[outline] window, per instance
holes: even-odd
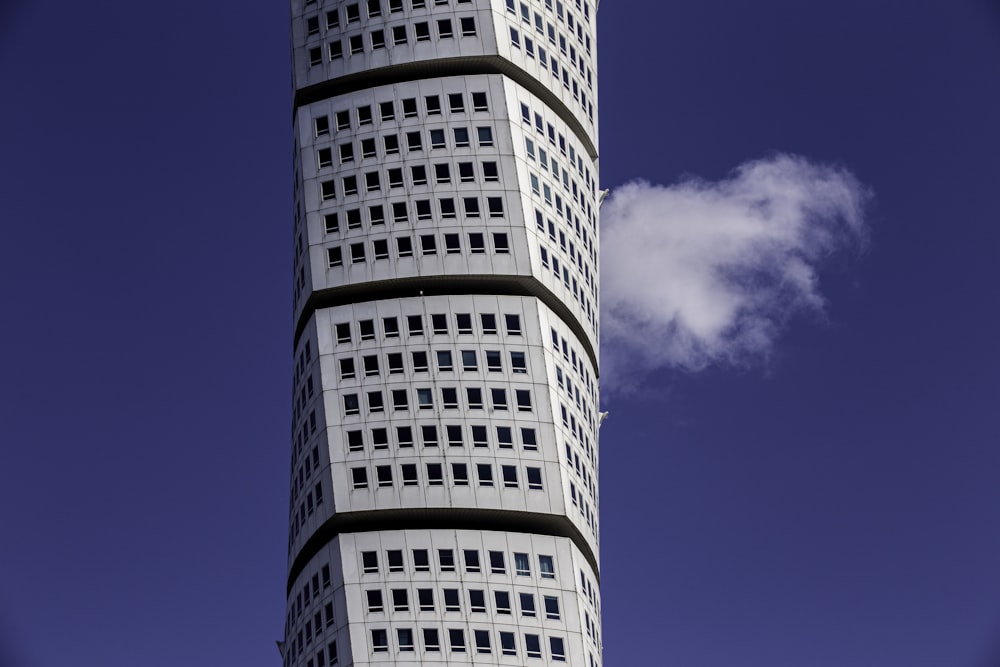
[[[350,112],[346,110],[336,112],[335,117],[336,122],[337,130],[345,130],[350,129]]]
[[[384,48],[386,44],[385,39],[385,35],[383,30],[379,29],[380,30],[373,30],[370,36],[372,50],[375,50]]]
[[[511,606],[509,592],[505,591],[499,591],[495,591],[495,601],[497,610],[497,614],[511,615]]]
[[[528,657],[541,658],[541,653],[539,636],[534,634],[525,634],[525,646]]]
[[[408,221],[408,216],[405,202],[393,202],[392,204],[393,220],[395,223],[406,222]],[[401,171],[399,170],[390,170],[390,172],[395,171]],[[390,174],[390,180],[392,177]]]
[[[509,254],[510,251],[507,234],[505,233],[493,233],[494,249],[497,254]]]
[[[502,654],[505,655],[516,656],[516,651],[515,638],[514,633],[501,631],[499,634]]]
[[[553,557],[548,555],[539,555],[539,570],[542,578],[553,579],[555,578],[554,570]]]
[[[401,464],[401,470],[404,486],[414,486],[418,485],[417,468],[416,464]]]
[[[324,201],[334,200],[336,195],[335,190],[335,181],[325,181],[321,183],[321,199]]]
[[[501,551],[489,551],[489,556],[491,573],[496,574],[505,574],[505,562],[504,553]]]
[[[308,53],[310,66],[317,66],[323,64],[322,50],[318,47],[310,48]]]
[[[488,197],[487,200],[489,214],[491,218],[499,217],[503,217],[503,200],[499,197]]]
[[[494,410],[506,411],[508,408],[506,392],[506,389],[500,388],[491,388],[490,390],[492,406]]]
[[[342,266],[343,262],[342,249],[339,247],[336,247],[327,249],[328,261],[328,266],[331,268]]]
[[[487,350],[485,353],[487,367],[490,372],[502,372],[501,352],[497,350]]]
[[[436,255],[436,240],[434,235],[421,235],[420,238],[422,254],[425,255]]]
[[[438,438],[437,427],[434,425],[421,425],[421,435],[424,448],[425,447],[438,447]]]
[[[453,387],[445,387],[441,389],[443,407],[446,409],[458,409],[458,398],[457,389]]]
[[[357,394],[347,394],[343,396],[345,412],[348,415],[355,415],[360,413],[360,406],[358,396]]]
[[[534,429],[530,428],[521,428],[521,437],[522,445],[525,450],[537,450],[536,434]]]
[[[373,629],[371,632],[373,652],[388,652],[388,642],[386,629]]]
[[[372,434],[373,449],[386,449],[388,446],[388,434],[386,428],[373,428],[371,432]]]
[[[393,482],[391,465],[380,465],[376,467],[376,476],[378,487],[391,487]]]
[[[325,232],[329,234],[339,232],[339,226],[338,215],[334,213],[324,215]]]
[[[450,198],[440,198],[439,202],[442,218],[451,219],[456,218],[456,212],[454,199]]]
[[[401,101],[403,112],[403,117],[406,118],[416,117],[418,113],[417,109],[416,98],[406,98]]]
[[[439,486],[443,485],[443,472],[441,464],[433,463],[428,463],[427,468],[428,486]]]
[[[457,653],[462,653],[466,652],[464,630],[460,629],[449,629],[448,632],[451,651]]]
[[[314,123],[315,135],[318,137],[328,135],[330,130],[329,119],[327,116],[322,116],[314,119]]]
[[[518,314],[506,314],[504,316],[507,335],[514,336],[520,336],[521,332],[520,319]]]
[[[433,589],[417,589],[418,597],[418,605],[420,611],[434,611]]]
[[[463,555],[464,559],[466,572],[471,573],[476,573],[480,572],[480,562],[478,550],[470,550],[468,549],[463,551]]]
[[[437,20],[437,27],[439,38],[444,39],[453,37],[453,31],[452,24],[450,19]]]
[[[348,441],[348,447],[349,451],[359,451],[363,450],[364,446],[363,434],[361,430],[347,431]]]
[[[484,181],[491,182],[499,181],[497,162],[483,162]]]
[[[483,112],[488,111],[488,107],[487,96],[485,92],[473,92],[472,97],[473,109],[477,112]]]
[[[476,128],[479,145],[482,147],[486,147],[493,146],[493,137],[491,128],[487,126],[488,127],[478,127]]]
[[[487,654],[491,653],[489,630],[475,630],[474,635],[477,653],[483,654]]]
[[[458,313],[456,316],[456,323],[459,334],[473,334],[471,314],[465,313]]]
[[[478,367],[476,351],[474,350],[463,350],[461,352],[463,367],[463,371],[477,371]]]
[[[460,601],[458,589],[443,589],[445,611],[460,611]]]
[[[532,409],[531,395],[530,390],[517,389],[515,392],[516,403],[519,411],[531,411]]]
[[[336,40],[329,43],[327,47],[329,59],[332,61],[337,60],[343,57],[343,45],[340,40]]]
[[[521,610],[521,615],[525,617],[532,617],[536,616],[534,597],[532,593],[520,593],[519,598]]]
[[[365,551],[361,553],[362,558],[363,572],[366,573],[378,573],[378,565],[377,552],[373,551]]]
[[[528,553],[514,553],[514,561],[516,574],[520,576],[530,576],[530,563]]]
[[[440,115],[441,111],[440,98],[436,95],[432,95],[428,96],[425,96],[425,107],[427,115]]]
[[[460,21],[462,36],[475,36],[476,32],[475,21],[473,17],[462,17]]]
[[[479,388],[469,387],[467,390],[467,400],[469,409],[483,409],[483,403],[482,390]]]
[[[433,409],[433,394],[431,388],[419,388],[416,390],[419,409]]]
[[[399,644],[399,650],[402,652],[410,652],[414,651],[414,647],[412,630],[407,628],[405,629],[401,628],[397,630],[397,636]]]
[[[502,476],[505,488],[518,488],[517,472],[516,467],[512,465],[502,465]]]
[[[475,613],[486,613],[485,595],[483,590],[469,590],[470,606],[470,610]]]
[[[438,369],[440,371],[449,371],[453,370],[452,355],[450,351],[444,350],[437,350],[436,354]]]
[[[400,258],[413,256],[412,240],[408,237],[397,237],[397,252]]]
[[[444,235],[446,252],[448,254],[456,254],[461,253],[460,236],[457,234],[448,233]]]
[[[407,426],[398,426],[396,429],[397,440],[399,448],[411,448],[413,445],[413,436],[411,427]]]
[[[496,314],[484,313],[480,315],[482,330],[483,328],[483,334],[490,335],[497,333]]]
[[[426,372],[428,369],[427,353],[423,351],[414,351],[412,354],[412,359],[415,372]]]
[[[375,613],[384,611],[384,609],[381,590],[366,590],[367,611],[370,613]]]
[[[321,148],[317,153],[318,167],[323,168],[332,166],[332,150],[329,148]]]
[[[462,429],[460,425],[446,425],[446,432],[449,446],[455,446],[459,447],[463,446]]]
[[[389,572],[401,572],[404,570],[403,557],[403,552],[400,550],[387,550],[387,559]]]
[[[417,218],[419,220],[430,220],[432,216],[430,201],[428,200],[416,200],[415,202]]]
[[[550,637],[550,648],[552,655],[553,661],[565,661],[566,659],[563,639],[556,637]]]
[[[408,602],[408,595],[406,589],[391,589],[391,595],[394,611],[408,611],[409,607]]]
[[[362,221],[360,209],[350,209],[346,211],[347,216],[347,225],[348,229],[360,229],[362,225]]]
[[[536,467],[528,467],[526,470],[529,489],[538,490],[543,489],[541,469]]]
[[[438,551],[439,567],[442,572],[451,572],[455,571],[454,554],[452,550],[448,549],[439,549]]]
[[[475,178],[473,162],[458,162],[459,172],[459,177],[461,182],[474,182]]]
[[[425,650],[429,652],[435,652],[440,651],[440,644],[437,629],[430,628],[426,628],[422,630],[424,646]]]
[[[380,180],[378,172],[367,172],[365,175],[366,188],[368,192],[376,191],[380,190]]]
[[[560,615],[558,597],[552,596],[544,596],[544,605],[547,619],[558,620],[560,619]]]
[[[468,473],[466,464],[462,463],[452,463],[452,474],[455,486],[468,486]]]
[[[360,19],[360,15],[359,6],[356,4],[351,4],[346,6],[346,20],[348,24],[359,21]]]
[[[394,26],[392,29],[393,44],[396,45],[407,44],[407,34],[405,26]]]
[[[426,22],[418,22],[414,24],[415,37],[417,42],[430,40],[430,35],[429,24]]]
[[[445,138],[445,134],[443,129],[431,129],[429,133],[431,148],[435,149],[446,148]]]
[[[412,554],[415,571],[421,572],[422,571],[429,571],[429,566],[428,551],[425,549],[413,549]]]
[[[364,355],[362,359],[365,376],[377,376],[379,373],[378,355]]]
[[[411,178],[414,185],[426,185],[427,181],[426,168],[422,165],[415,165],[411,167]]]
[[[443,184],[450,183],[451,181],[449,164],[445,163],[440,164],[435,164],[434,166],[435,180],[437,184]]]
[[[525,353],[513,351],[510,354],[512,371],[517,374],[527,374]]]
[[[472,197],[463,198],[463,208],[465,216],[469,218],[476,218],[480,217],[479,201],[478,198]]]
[[[422,149],[422,143],[421,134],[418,132],[407,132],[406,134],[407,146],[408,150],[412,152],[421,151]]]
[[[351,55],[363,53],[364,49],[362,35],[357,35],[349,37],[349,47]]]
[[[492,464],[477,464],[477,473],[479,480],[479,485],[483,487],[493,487],[494,485],[493,479]]]
[[[451,113],[464,113],[465,109],[463,95],[459,93],[448,94],[449,108]]]
[[[406,411],[408,408],[408,401],[406,389],[401,389],[399,390],[392,390],[391,397],[392,395],[393,408],[397,411]]]
[[[343,178],[343,187],[345,196],[350,195],[356,195],[358,191],[357,188],[357,180],[356,176],[351,175]]]
[[[354,489],[364,489],[368,487],[366,468],[360,467],[358,468],[352,468],[352,481]]]
[[[484,254],[485,250],[484,237],[482,233],[469,233],[469,240],[470,252],[473,254]]]

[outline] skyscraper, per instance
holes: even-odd
[[[292,0],[294,103],[294,393],[287,617],[282,651],[285,667],[384,664],[601,664],[598,497],[598,217],[596,3],[588,0]]]

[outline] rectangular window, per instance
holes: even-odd
[[[425,572],[430,570],[428,552],[426,549],[412,549],[412,555],[415,571],[420,572]]]
[[[455,486],[468,486],[468,473],[466,464],[462,463],[452,463],[452,474]]]
[[[437,20],[437,26],[438,34],[440,39],[453,38],[453,32],[452,23],[450,19]]]
[[[539,636],[534,634],[525,634],[525,644],[526,652],[528,657],[538,658],[542,658]]]
[[[451,572],[455,571],[454,552],[449,549],[438,549],[439,567],[442,572]]]
[[[373,652],[388,652],[388,642],[386,629],[373,629],[371,632]]]
[[[562,638],[554,637],[550,637],[550,648],[552,655],[553,661],[566,661],[564,642]]]
[[[495,599],[497,614],[510,615],[511,613],[511,606],[509,592],[505,591],[499,591],[495,591]]]
[[[538,490],[544,489],[543,488],[541,469],[536,467],[528,467],[526,470],[529,489]]]
[[[502,388],[490,388],[492,407],[495,410],[506,411],[508,408],[506,392],[506,389]]]
[[[373,551],[366,551],[361,553],[362,557],[363,573],[378,573],[378,563],[377,552]]]
[[[547,619],[556,620],[560,620],[560,614],[558,597],[552,596],[544,596],[544,605]]]
[[[502,465],[502,476],[505,488],[518,488],[517,471],[516,466],[510,465]]]
[[[417,589],[419,610],[422,611],[434,611],[433,589]]]
[[[462,36],[475,36],[476,32],[475,21],[473,17],[461,17],[460,22]]]
[[[427,463],[427,468],[428,486],[443,486],[443,472],[441,464],[433,463]]]
[[[429,628],[424,628],[422,631],[424,646],[425,651],[432,652],[436,652],[440,651],[440,644],[437,629]]]
[[[521,612],[522,617],[535,617],[536,613],[533,593],[520,593],[519,597]]]
[[[516,574],[520,576],[530,576],[530,561],[527,553],[514,553],[514,561]]]
[[[539,570],[542,578],[553,579],[555,578],[553,557],[549,555],[539,555]]]
[[[476,573],[480,572],[480,559],[478,550],[471,549],[465,549],[463,552],[466,573]]]
[[[448,629],[450,649],[455,653],[462,653],[466,652],[464,630],[460,629]]]
[[[477,474],[479,481],[479,485],[482,487],[494,487],[492,464],[477,464]]]

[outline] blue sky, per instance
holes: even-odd
[[[784,312],[766,353],[716,359],[693,368],[666,361],[605,400],[612,413],[602,430],[602,557],[606,664],[693,667],[991,667],[1000,661],[1000,302],[1000,202],[1000,4],[978,0],[793,2],[605,0],[600,15],[601,185],[614,189],[637,178],[668,188],[695,176],[711,187],[748,162],[788,154],[850,172],[871,195],[864,207],[865,242],[845,242],[813,258],[823,305]],[[14,3],[0,8],[0,360],[0,665],[275,665],[284,606],[290,358],[291,154],[287,7],[282,3]]]

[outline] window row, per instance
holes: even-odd
[[[385,29],[378,29],[363,33],[352,35],[345,39],[335,39],[326,43],[324,47],[317,46],[308,48],[308,59],[311,67],[319,66],[328,61],[332,62],[342,59],[346,54],[355,55],[385,49],[388,45],[399,46],[408,44],[411,40],[418,43],[432,40],[432,26],[438,40],[456,38],[456,27],[450,18],[433,21],[420,21],[412,23],[412,36],[409,32],[410,25],[402,24],[391,27],[388,33]],[[459,17],[457,27],[460,37],[475,37],[477,33],[475,17]]]
[[[402,168],[386,169],[384,181],[382,172],[376,170],[359,174],[351,174],[339,178],[320,181],[319,195],[322,203],[359,194],[359,183],[364,192],[370,193],[406,187]],[[433,184],[451,184],[455,181],[449,163],[433,164]],[[415,165],[410,167],[410,185],[414,187],[429,185],[427,170],[425,165]],[[503,217],[503,197],[487,197],[487,209],[490,217]],[[416,200],[417,219],[431,219],[431,205],[429,200]],[[453,199],[439,200],[445,204],[440,204],[442,216],[455,218],[456,211]],[[463,206],[474,206],[473,210],[465,208],[467,217],[480,217],[478,198],[470,200],[463,200]],[[407,217],[393,208],[393,222],[409,221]],[[462,172],[455,175],[461,183]],[[445,209],[446,203],[450,203],[450,208]]]
[[[448,313],[433,313],[426,317],[430,321],[425,323],[425,316],[420,314],[406,315],[399,318],[392,316],[381,318],[382,334],[385,340],[400,338],[400,321],[405,322],[407,335],[411,338],[424,336],[426,332],[435,335],[450,335]],[[473,313],[454,313],[455,335],[473,335]],[[498,320],[496,313],[479,313],[480,331],[481,335],[499,335]],[[359,319],[357,323],[357,333],[359,341],[375,340],[376,335],[375,319]],[[503,314],[503,321],[506,336],[522,336],[520,314]],[[352,325],[348,322],[334,323],[335,336],[337,344],[352,343]],[[425,330],[425,324],[430,327]]]
[[[477,148],[494,147],[493,132],[491,126],[479,126],[472,128],[461,126],[452,128],[449,134],[442,128],[427,130],[427,143],[421,131],[410,131],[403,134],[403,143],[398,133],[381,134],[381,144],[384,156],[398,155],[404,142],[409,154],[425,151],[425,145],[432,150],[470,148],[474,137]],[[333,147],[323,147],[316,151],[317,165],[320,169],[333,167],[335,160],[340,164],[354,163],[357,157],[368,159],[379,157],[375,137],[367,137],[355,142],[338,143],[335,154]],[[420,164],[420,170],[414,172],[415,167],[410,168],[411,182],[418,185],[427,184],[427,168]],[[464,182],[471,182],[475,180],[472,162],[461,164],[458,176]],[[403,184],[403,169],[389,169],[385,178],[392,188],[394,183]],[[442,182],[451,182],[450,167],[434,164],[435,179],[448,178]],[[489,180],[498,180],[495,163],[490,163]]]
[[[529,127],[533,127],[536,133],[548,141],[551,146],[556,147],[562,155],[567,157],[571,166],[575,166],[578,174],[586,184],[591,197],[595,195],[596,183],[591,174],[589,166],[585,163],[584,152],[576,149],[572,141],[567,141],[566,136],[558,132],[552,123],[547,123],[543,118],[542,114],[532,110],[527,103],[520,102],[521,121]],[[593,212],[588,210],[588,216]]]
[[[455,198],[449,197],[437,198],[436,208],[428,198],[413,201],[413,211],[416,221],[424,221],[438,219],[455,219],[459,216]],[[371,227],[385,226],[387,214],[392,216],[392,223],[410,223],[410,211],[406,201],[391,202],[388,212],[382,204],[367,207],[368,222]],[[342,221],[340,213],[324,214],[324,230],[328,233],[337,233],[344,227],[348,230],[360,229],[362,225],[362,208],[345,209]],[[464,197],[459,199],[463,216],[465,219],[482,218],[479,197]],[[486,197],[487,211],[491,219],[503,218],[503,201],[501,197]]]
[[[371,261],[386,260],[390,258],[390,238],[372,239],[369,244],[362,241],[327,248],[327,268],[343,267],[345,263],[353,265]],[[439,236],[434,234],[427,234],[416,236],[421,256],[463,254],[462,235],[458,233],[445,233],[440,236],[442,243],[439,247]],[[491,238],[491,253],[496,254],[510,254],[510,244],[506,232],[495,232],[488,235],[480,232],[468,232],[467,237],[468,253],[474,255],[487,253],[486,239]],[[397,258],[413,257],[415,253],[413,236],[393,236],[395,254]]]
[[[465,630],[460,628],[446,629],[448,640],[448,649],[453,653],[467,653],[473,649],[466,644]],[[501,655],[510,656],[518,656],[518,650],[515,632],[498,631],[498,648]],[[540,635],[524,633],[522,649],[527,658],[543,658]],[[440,652],[442,648],[438,628],[422,628],[421,632],[424,652]],[[492,654],[494,650],[491,641],[491,631],[484,630],[473,630],[474,649],[477,654]],[[397,628],[396,633],[396,650],[402,653],[415,651],[414,636],[413,630],[409,628]],[[387,629],[371,629],[372,653],[389,653],[389,637]],[[560,637],[549,636],[549,653],[552,661],[566,662],[564,639]]]
[[[485,562],[481,561],[481,552],[477,549],[461,549],[459,553],[465,573],[484,573],[488,567],[491,574],[507,575],[508,570],[508,554],[500,550],[488,550]],[[384,552],[384,565],[380,566],[379,551],[364,551],[360,553],[363,574],[380,574],[383,568],[387,573],[401,573],[407,570],[404,551],[400,549],[389,549]],[[532,558],[527,552],[512,552],[509,561],[511,571],[518,576],[527,577],[532,576]],[[416,573],[431,571],[431,551],[424,548],[415,548],[410,551],[412,570]],[[436,549],[436,556],[439,572],[444,573],[457,571],[456,551],[452,549]],[[538,554],[537,559],[539,576],[543,579],[556,579],[553,555]]]
[[[482,463],[478,464],[450,463],[452,487],[470,486],[470,476],[469,467],[474,468],[478,486],[490,488],[499,486],[501,481],[504,488],[520,488],[519,470],[517,465],[497,465],[501,476],[499,480],[494,478],[494,464]],[[374,485],[378,488],[394,487],[394,465],[374,465]],[[419,471],[420,465],[414,464],[399,464],[398,473],[402,486],[420,486]],[[444,486],[444,463],[425,463],[426,486]],[[352,467],[349,471],[353,490],[369,489],[369,469],[365,467]],[[544,490],[541,468],[528,466],[524,470],[524,479],[528,490]]]
[[[435,596],[435,588],[416,588],[416,596],[412,596],[409,588],[390,588],[387,600],[382,589],[369,589],[365,591],[366,610],[368,614],[381,614],[389,612],[463,612],[463,597],[469,614],[487,613],[487,591],[483,589],[468,589],[465,597],[459,588],[441,588],[439,596]],[[516,592],[515,598],[520,616],[527,618],[537,618],[543,616],[548,620],[561,620],[559,597],[555,595],[540,595],[541,605],[536,605],[536,594],[531,592]],[[507,590],[493,590],[493,614],[500,615],[513,615],[514,609],[511,592]]]
[[[346,430],[346,440],[349,452],[362,452],[369,446],[374,450],[384,450],[389,448],[390,430],[384,427],[373,427],[368,431],[367,438],[363,430]],[[490,446],[489,429],[484,425],[470,425],[468,435],[473,446],[479,448],[486,448]],[[512,449],[514,445],[514,428],[509,426],[495,426],[495,445],[501,449]],[[394,430],[396,446],[400,449],[414,448],[414,429],[410,426],[396,426]],[[440,441],[437,425],[423,425],[418,427],[422,445],[431,448],[439,446]],[[464,436],[462,425],[446,425],[443,437],[448,446],[465,446]],[[520,427],[518,431],[522,448],[526,451],[538,451],[536,431],[532,428]]]
[[[333,113],[334,126],[338,132],[350,130],[352,125],[358,129],[373,125],[376,116],[381,122],[390,122],[402,119],[417,118],[420,114],[419,107],[423,106],[423,114],[428,117],[442,115],[443,109],[441,95],[431,94],[421,98],[411,97],[400,99],[398,109],[394,101],[383,101],[373,105],[359,105],[352,110],[340,110]],[[452,114],[465,114],[470,107],[473,112],[489,112],[487,92],[473,92],[469,94],[468,106],[464,93],[448,93],[444,95],[447,110]],[[315,137],[329,136],[331,132],[330,116],[324,115],[313,118]]]
[[[375,0],[363,0],[365,1],[347,4],[342,7],[342,14],[340,8],[327,11],[325,15],[326,23],[328,28],[340,27],[342,21],[345,26],[361,22],[363,7],[367,18],[375,18],[383,16],[383,6],[391,14],[404,12],[403,0]],[[410,10],[423,9],[431,5],[436,6],[449,6],[449,0],[409,0]],[[473,0],[455,0],[456,4],[471,4]],[[306,0],[305,7],[317,4],[317,0]],[[307,31],[311,29],[307,18]]]
[[[472,350],[459,350],[457,355],[451,350],[434,350],[437,372],[451,372],[459,368],[464,372],[477,372],[484,370],[490,373],[504,373],[504,354],[499,350]],[[389,375],[404,374],[404,352],[390,352],[385,354],[384,367],[380,361],[380,354],[361,355],[358,365],[355,357],[342,357],[337,360],[339,376],[341,380],[353,379],[361,375],[365,377],[379,377],[383,369]],[[509,354],[509,369],[514,374],[527,374],[527,360],[525,351],[511,350]],[[417,350],[410,353],[413,372],[428,371],[428,352],[421,350]]]
[[[418,410],[433,410],[435,406],[434,391],[429,387],[413,390],[415,401],[411,404],[409,389],[392,389],[387,391],[393,412],[407,412],[413,404]],[[521,412],[530,412],[533,408],[531,389],[515,389],[510,392],[504,387],[489,387],[490,409],[497,411],[506,411],[510,410],[509,393],[513,393],[517,410]],[[385,395],[382,390],[373,390],[363,394],[353,393],[343,394],[344,415],[360,415],[362,396],[369,414],[386,412]],[[456,388],[443,388],[440,398],[440,407],[447,409],[459,409],[458,392]],[[484,409],[482,389],[469,387],[466,392],[469,409]]]

